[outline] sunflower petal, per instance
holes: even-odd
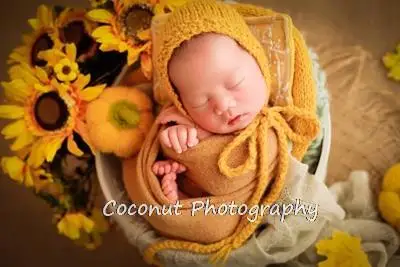
[[[113,19],[114,15],[110,12],[104,9],[96,9],[88,12],[86,15],[88,18],[94,21],[102,23],[111,23]]]
[[[103,91],[106,86],[106,84],[101,84],[103,85],[99,85],[91,87],[86,88],[80,92],[80,95],[82,99],[88,102],[93,100],[97,98]]]
[[[28,84],[26,85],[32,86],[38,83],[39,83],[39,81],[35,76],[31,69],[27,69],[21,66],[19,69],[20,74],[19,74],[22,79]]]
[[[32,187],[34,184],[32,173],[33,172],[29,169],[31,168],[26,168],[26,171],[24,176],[25,176],[24,178],[24,182],[25,186],[30,187]]]
[[[63,83],[59,83],[57,80],[53,79],[52,78],[51,85],[55,88],[56,88],[60,95],[62,95],[66,94],[68,89],[68,85],[67,85]]]
[[[29,19],[28,22],[33,29],[33,30],[37,30],[39,27],[39,23],[37,19]]]
[[[1,134],[5,136],[4,137],[6,140],[14,138],[20,135],[24,132],[27,131],[26,124],[24,119],[20,119],[20,120],[15,121],[7,125],[2,129]]]
[[[44,151],[46,158],[47,162],[52,162],[54,158],[55,155],[60,148],[65,138],[64,136],[57,136],[59,137],[55,137],[49,142],[47,144]]]
[[[79,75],[77,79],[74,83],[74,86],[78,88],[78,90],[81,90],[86,87],[89,83],[91,78],[90,74],[86,74],[88,75]]]
[[[46,145],[46,142],[43,142],[43,140],[39,140],[41,141],[35,142],[32,146],[31,152],[29,155],[28,161],[28,165],[34,168],[37,168],[41,166],[45,159],[44,153],[44,149]]]
[[[20,73],[21,66],[25,65],[25,63],[21,63],[21,64],[11,66],[8,70],[8,75],[9,75],[11,80],[15,80],[20,79],[22,80],[21,71]]]
[[[43,69],[39,67],[35,67],[36,75],[42,83],[48,83],[50,82],[47,72]]]
[[[151,39],[151,33],[150,29],[146,29],[146,30],[141,31],[137,33],[137,37],[141,40],[143,41],[147,41]]]
[[[4,92],[7,99],[23,103],[26,100],[30,93],[30,89],[27,86],[22,80],[18,79],[10,82],[2,82],[1,84],[4,89]]]
[[[123,52],[128,50],[128,45],[124,42],[120,42],[118,45],[118,51],[122,53]]]
[[[111,39],[116,38],[114,34],[113,33],[111,26],[106,25],[102,25],[104,26],[97,27],[91,34],[93,38],[100,38],[98,39],[105,38],[109,38]]]
[[[11,157],[3,157],[1,160],[1,166],[4,173],[9,175],[11,179],[12,179],[18,182],[22,183],[24,177],[23,176],[23,171],[25,164],[21,159],[15,156]]]
[[[35,90],[39,92],[44,93],[51,91],[51,86],[47,85],[37,84],[34,85]]]
[[[101,51],[106,52],[118,50],[118,45],[111,44],[107,43],[106,45],[106,43],[102,43],[99,48]]]
[[[93,220],[92,220],[84,215],[82,213],[81,217],[82,223],[82,228],[86,231],[84,232],[91,233],[93,231],[94,227],[95,224],[94,224]]]
[[[71,62],[75,62],[77,53],[77,51],[76,47],[74,43],[70,43],[72,44],[67,44],[66,47],[66,53],[67,57]]]
[[[68,151],[69,151],[73,154],[79,157],[83,155],[83,153],[79,148],[75,141],[73,139],[73,135],[70,135],[68,138],[67,145]]]
[[[142,50],[136,49],[128,49],[128,55],[127,64],[130,65],[131,65],[136,62],[139,58],[141,51]]]
[[[50,66],[53,66],[59,62],[65,55],[64,53],[57,49],[50,49],[48,50],[44,50],[39,52],[37,56],[38,58],[43,60],[47,62]]]
[[[7,61],[8,64],[19,63],[29,63],[29,58],[25,56],[15,52],[13,52],[9,57],[9,59]]]
[[[80,230],[79,225],[75,222],[74,221],[76,215],[72,214],[73,215],[66,214],[57,224],[57,228],[60,234],[62,234],[68,237],[73,240],[79,239],[80,235]]]
[[[39,21],[41,26],[44,27],[49,27],[53,26],[53,17],[52,10],[46,6],[45,5],[41,5],[38,7],[37,14],[37,18]]]
[[[23,117],[24,115],[24,108],[19,106],[11,105],[0,105],[0,118],[11,119],[18,119]]]
[[[21,134],[21,136],[20,134],[10,148],[13,151],[17,151],[22,149],[33,143],[34,139],[34,137],[29,131],[26,131]]]

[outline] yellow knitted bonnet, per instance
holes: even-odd
[[[258,40],[252,33],[241,15],[232,7],[224,3],[213,0],[193,0],[176,10],[171,14],[159,33],[160,50],[154,61],[154,67],[158,74],[157,81],[159,84],[154,90],[154,96],[157,101],[164,104],[166,100],[173,103],[183,114],[187,115],[179,99],[170,82],[168,75],[168,64],[173,54],[174,50],[180,46],[184,41],[187,41],[199,34],[211,32],[227,35],[236,41],[255,58],[265,78],[266,83],[269,88],[270,82],[270,77],[267,59],[264,49]]]
[[[301,108],[292,103],[285,106],[265,106],[249,126],[234,137],[233,141],[226,146],[219,158],[218,165],[221,172],[230,179],[252,170],[257,170],[259,182],[247,204],[248,206],[259,205],[270,205],[278,199],[283,189],[288,169],[288,138],[293,142],[295,148],[300,147],[297,159],[310,142],[315,138],[319,131],[319,124],[314,110],[310,112],[310,107]],[[194,0],[177,9],[169,16],[159,32],[157,37],[160,49],[154,59],[155,80],[158,84],[154,89],[154,96],[156,101],[162,104],[174,104],[184,115],[188,115],[173,88],[168,77],[168,64],[175,50],[184,42],[199,34],[210,32],[227,35],[235,40],[255,58],[264,76],[267,86],[270,86],[271,80],[267,57],[261,44],[252,33],[245,21],[242,14],[238,12],[241,7],[213,0]],[[251,224],[244,215],[234,233],[230,236],[214,244],[203,244],[174,240],[166,240],[152,245],[143,253],[148,264],[159,264],[155,258],[158,251],[166,249],[177,249],[206,254],[215,253],[211,259],[215,262],[222,260],[226,260],[231,251],[242,246],[258,227],[262,220],[262,216],[258,216],[257,220]],[[268,153],[267,130],[272,127],[277,134],[279,150],[276,174],[272,180],[269,176]],[[228,159],[235,147],[242,144],[248,144],[249,157],[241,166],[232,167],[228,165]],[[303,88],[305,93],[315,98],[314,88]],[[288,120],[289,116],[297,125],[291,126]],[[251,11],[248,6],[243,6],[243,12]],[[297,79],[303,80],[301,76],[297,75]],[[260,8],[256,13],[262,13]]]

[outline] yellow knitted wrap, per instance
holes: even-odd
[[[230,179],[251,170],[257,169],[259,180],[257,187],[247,205],[270,205],[278,199],[284,186],[288,168],[288,138],[293,142],[292,152],[293,156],[300,160],[319,131],[319,123],[316,116],[316,90],[312,75],[311,63],[305,43],[297,29],[292,26],[295,54],[295,67],[293,76],[292,91],[293,103],[286,106],[265,106],[251,124],[238,135],[234,139],[224,150],[221,154],[218,163],[220,171]],[[170,82],[168,75],[168,63],[174,51],[183,42],[201,33],[212,32],[228,35],[235,40],[256,59],[264,76],[267,85],[270,86],[270,75],[267,58],[262,46],[249,29],[243,18],[245,16],[273,15],[273,11],[251,5],[235,4],[228,4],[213,0],[194,0],[174,11],[168,19],[159,37],[161,41],[161,50],[154,63],[154,67],[158,70],[159,74],[158,80],[159,84],[158,88],[162,88],[163,92],[155,90],[154,95],[156,100],[163,99],[162,94],[167,94],[168,100],[176,106],[184,115],[188,116]],[[232,250],[241,247],[258,227],[262,220],[262,216],[258,216],[256,221],[252,223],[244,215],[236,230],[231,236],[213,244],[202,244],[177,240],[165,240],[150,246],[144,253],[145,260],[150,264],[162,265],[156,260],[156,255],[160,250],[167,249],[185,250],[197,253],[214,254],[211,258],[212,262],[216,263],[220,260],[226,260]],[[279,151],[276,176],[271,182],[269,178],[267,146],[267,132],[269,128],[273,128],[277,134]],[[249,156],[245,163],[235,168],[230,167],[227,160],[234,148],[244,142],[248,142]],[[264,195],[268,188],[269,193]]]

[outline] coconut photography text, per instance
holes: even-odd
[[[230,203],[217,206],[213,204],[208,199],[204,201],[193,201],[190,213],[192,217],[201,212],[206,215],[239,215],[243,216],[247,214],[247,218],[250,222],[254,222],[258,216],[270,215],[271,216],[279,216],[282,223],[285,219],[285,217],[291,214],[304,217],[311,222],[315,221],[318,215],[318,204],[305,202],[298,199],[291,203],[283,203],[281,204],[275,203],[271,205],[255,205],[250,207],[245,204],[237,204],[233,201]],[[150,216],[155,215],[159,216],[174,215],[182,215],[181,210],[183,206],[178,200],[175,204],[167,205],[149,205],[141,204],[141,205],[118,203],[114,200],[109,200],[103,208],[103,212],[104,216],[121,215],[131,215]]]

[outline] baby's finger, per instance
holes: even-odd
[[[160,166],[159,166],[158,170],[158,174],[161,175],[165,174],[164,173],[164,166],[162,165]]]
[[[173,162],[172,165],[172,170],[171,171],[173,172],[177,172],[179,168],[179,163],[177,162]]]
[[[185,171],[186,171],[186,167],[184,165],[180,164],[179,165],[177,172],[177,173],[181,173]]]
[[[186,127],[184,126],[180,126],[182,127],[178,127],[177,134],[178,132],[178,138],[183,152],[187,150],[187,144],[188,132]]]
[[[172,147],[172,145],[169,138],[169,132],[171,129],[172,128],[168,128],[164,130],[163,130],[160,135],[160,142],[164,144],[166,146],[170,148]]]
[[[154,174],[158,175],[159,164],[157,163],[156,163],[152,166],[152,170]]]
[[[171,127],[170,131],[168,132],[169,140],[172,145],[173,149],[178,153],[182,153],[182,149],[181,149],[178,137],[177,128],[178,127]]]
[[[164,170],[165,174],[166,174],[170,173],[171,169],[171,165],[170,164],[166,164],[165,166],[164,164]]]
[[[197,131],[195,128],[189,128],[188,133],[188,139],[187,143],[189,147],[192,147],[198,144]]]

